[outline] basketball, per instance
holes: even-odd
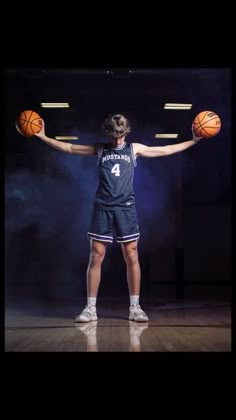
[[[221,128],[221,120],[220,118],[215,112],[211,111],[203,111],[196,115],[194,119],[193,124],[193,129],[195,134],[200,137],[206,138],[210,138],[218,134]]]
[[[36,133],[37,133],[41,130],[42,126],[42,122],[41,122],[39,114],[32,110],[25,110],[20,113],[16,120],[16,128],[18,132],[22,135],[26,137],[31,137]]]

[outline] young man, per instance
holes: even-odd
[[[140,285],[141,277],[138,253],[138,240],[140,235],[138,225],[133,187],[133,177],[137,157],[143,157],[152,158],[170,155],[187,149],[197,143],[202,138],[196,137],[192,129],[192,139],[175,145],[159,146],[150,147],[139,143],[126,143],[125,138],[131,130],[129,122],[123,115],[118,114],[107,118],[104,123],[104,131],[109,140],[108,143],[103,143],[91,145],[75,145],[55,140],[46,136],[43,119],[41,131],[36,136],[55,149],[69,153],[87,156],[92,155],[98,155],[99,177],[99,184],[95,195],[93,213],[88,234],[90,242],[90,256],[87,271],[87,304],[81,314],[76,317],[75,322],[87,322],[97,320],[96,305],[96,300],[101,277],[101,267],[106,251],[107,245],[113,242],[113,236],[115,232],[117,242],[121,244],[122,251],[127,269],[127,279],[130,297],[129,320],[139,322],[148,321],[148,317],[139,304]]]

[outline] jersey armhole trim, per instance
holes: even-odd
[[[97,161],[97,165],[99,165],[103,151],[104,147],[104,145],[99,145],[96,147],[97,151],[97,155],[98,159]]]
[[[131,150],[131,154],[134,166],[136,167],[137,165],[137,161],[136,161],[133,148],[133,144],[131,143],[130,142]]]

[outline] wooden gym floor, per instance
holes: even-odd
[[[111,299],[104,302],[99,301],[97,305],[98,321],[84,324],[74,324],[74,318],[83,308],[85,302],[79,304],[43,302],[31,303],[24,302],[7,304],[5,314],[5,352],[231,352],[231,307],[230,302],[212,302],[194,301],[174,302],[152,305],[141,305],[149,317],[149,322],[139,323],[128,320],[128,301],[124,300],[120,303]]]

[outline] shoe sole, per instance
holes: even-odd
[[[134,317],[130,316],[129,315],[129,320],[137,322],[148,322],[149,319],[148,318],[146,319],[135,319]]]
[[[92,318],[88,320],[87,318],[87,320],[83,319],[75,319],[74,322],[78,322],[85,323],[93,321],[95,321],[99,318],[95,317],[92,317]]]

